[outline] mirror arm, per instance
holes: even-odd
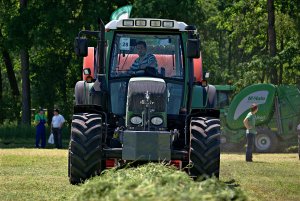
[[[98,33],[98,39],[99,37],[98,44],[98,73],[100,74],[104,74],[105,72],[105,26],[103,22],[100,18],[98,18],[98,22],[100,31]]]

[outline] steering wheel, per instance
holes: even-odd
[[[158,74],[158,72],[156,68],[149,66],[148,65],[145,69],[145,75],[153,76],[157,76]]]
[[[146,76],[158,76],[158,72],[156,68],[149,66],[146,67],[142,69],[131,69],[131,70],[126,72],[125,74],[131,75]]]

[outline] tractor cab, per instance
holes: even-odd
[[[112,103],[112,112],[119,115],[125,115],[126,97],[129,79],[135,77],[146,77],[159,78],[164,80],[166,86],[167,100],[167,114],[179,114],[180,109],[183,105],[182,104],[185,74],[183,51],[183,42],[179,33],[156,33],[144,32],[133,33],[115,32],[111,47],[111,52],[108,65],[109,73],[108,78],[110,81],[110,91],[113,92],[110,96]],[[140,48],[144,50],[139,50]]]

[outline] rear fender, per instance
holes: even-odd
[[[75,103],[76,105],[87,104],[91,104],[90,90],[94,83],[88,83],[85,81],[78,81],[75,86]]]
[[[206,98],[208,98],[204,101],[206,101],[206,108],[215,108],[216,106],[217,100],[216,91],[216,87],[212,85],[207,85],[209,86],[205,87],[206,93]]]
[[[209,85],[206,87],[205,88],[199,85],[195,85],[193,86],[192,105],[191,107],[193,111],[193,109],[210,108],[215,108],[216,106],[217,101],[216,90],[215,86],[211,85]]]

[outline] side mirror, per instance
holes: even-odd
[[[86,57],[88,54],[88,48],[87,39],[83,38],[76,37],[74,43],[75,52],[77,56]]]
[[[190,58],[199,58],[200,56],[200,40],[198,39],[188,39],[187,44],[187,57]]]
[[[210,75],[210,73],[208,72],[205,73],[205,78],[208,79]]]
[[[86,75],[91,75],[91,71],[90,68],[84,68],[83,70],[83,74]]]

